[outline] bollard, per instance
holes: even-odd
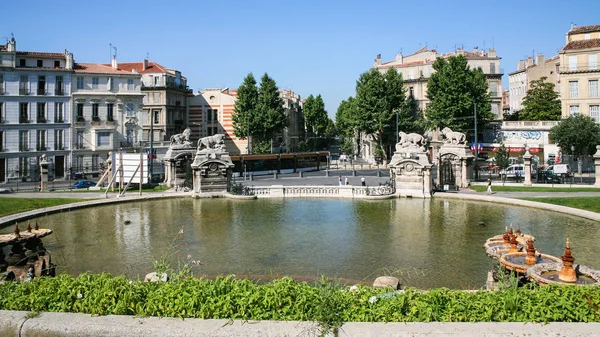
[[[274,179],[278,179],[278,173],[276,172],[274,172]]]
[[[355,177],[356,175],[356,170],[352,170],[352,176]]]
[[[253,175],[251,174],[249,174],[249,180],[252,181],[253,181]]]
[[[377,172],[377,177],[381,177],[381,172],[379,169]]]
[[[299,171],[299,177],[302,178],[303,176],[303,171]]]
[[[325,177],[329,177],[330,175],[329,174],[329,170],[325,170]]]

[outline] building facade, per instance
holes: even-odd
[[[560,63],[559,71],[560,81],[560,92],[562,104],[562,112],[563,118],[578,114],[582,114],[593,118],[600,123],[600,93],[599,89],[600,71],[598,60],[600,57],[600,25],[590,26],[572,27],[566,35],[566,45],[559,51]]]
[[[559,93],[559,81],[558,72],[560,60],[558,56],[546,60],[542,54],[537,54],[536,59],[529,57],[525,60],[520,60],[516,71],[509,74],[510,106],[511,113],[517,112],[523,109],[523,100],[531,86],[532,81],[539,80],[543,77],[547,77],[546,81],[553,84],[557,93]]]
[[[188,120],[187,111],[187,97],[188,93],[187,80],[180,71],[168,69],[157,63],[145,59],[141,62],[125,63],[119,63],[117,69],[137,73],[141,75],[141,90],[144,95],[143,102],[142,124],[144,141],[168,141],[172,135],[177,134],[182,132]]]
[[[500,67],[500,58],[496,54],[495,49],[491,48],[486,52],[485,50],[480,50],[476,47],[473,52],[469,52],[462,49],[458,49],[454,52],[443,54],[438,53],[436,50],[431,50],[424,47],[413,54],[405,56],[398,54],[394,60],[387,62],[382,62],[381,55],[378,55],[374,63],[374,67],[383,72],[390,68],[396,68],[403,76],[404,82],[407,89],[407,95],[414,98],[417,102],[420,110],[425,111],[429,102],[427,95],[427,83],[433,71],[433,63],[438,57],[447,58],[451,56],[463,55],[467,58],[468,64],[471,69],[480,68],[482,69],[488,81],[488,85],[491,98],[491,111],[497,120],[502,118],[502,80],[503,71]]]
[[[284,128],[282,135],[283,144],[278,144],[282,150],[285,146],[285,151],[288,152],[292,149],[296,148],[299,142],[305,139],[305,133],[306,127],[303,112],[303,101],[299,94],[287,89],[279,89],[280,95],[284,102],[283,106],[285,111],[285,114],[288,120],[288,126]]]
[[[101,64],[75,63],[74,68],[72,92],[72,151],[73,171],[98,172],[102,170],[102,164],[107,158],[108,152],[119,150],[142,151],[142,126],[141,121],[143,105],[143,95],[141,91],[141,75],[130,71],[120,70],[114,56],[111,65]]]
[[[73,68],[73,55],[66,50],[62,53],[17,51],[15,38],[13,38],[4,45],[0,45],[0,183],[20,181],[36,181],[39,177],[39,163],[42,155],[46,155],[47,159],[51,164],[53,178],[64,178],[69,167],[71,110],[70,101],[71,83]]]

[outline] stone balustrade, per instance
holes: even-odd
[[[254,195],[259,198],[282,197],[313,197],[358,198],[372,198],[377,197],[390,198],[394,197],[394,191],[390,188],[354,186],[291,186],[276,185],[272,186],[246,186],[247,194]]]

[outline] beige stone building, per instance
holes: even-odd
[[[566,45],[559,51],[560,61],[559,73],[560,79],[560,89],[562,105],[562,112],[564,118],[575,114],[581,114],[589,116],[600,122],[600,94],[599,90],[600,70],[598,62],[600,54],[600,25],[590,26],[572,27],[566,35]]]
[[[543,54],[537,54],[535,59],[529,56],[526,60],[519,60],[517,70],[509,74],[509,97],[510,111],[515,112],[523,109],[523,100],[531,86],[531,82],[546,77],[546,82],[553,83],[555,87],[555,91],[559,92],[558,78],[559,56],[546,60]]]
[[[283,130],[282,137],[286,152],[288,152],[297,146],[298,142],[305,139],[305,124],[303,112],[303,101],[300,95],[288,89],[279,89],[280,95],[284,102],[283,106],[288,120],[288,126]],[[277,145],[281,147],[281,143]]]
[[[394,60],[387,62],[382,62],[381,55],[378,55],[374,63],[374,67],[383,72],[390,68],[396,68],[403,76],[407,90],[407,95],[412,97],[416,100],[421,111],[425,110],[429,102],[427,95],[427,83],[433,71],[433,63],[438,57],[447,58],[451,56],[464,55],[467,59],[470,68],[481,68],[488,80],[489,89],[491,97],[491,111],[497,120],[502,118],[502,78],[503,72],[500,66],[500,57],[497,56],[495,51],[492,47],[487,51],[476,48],[471,52],[460,49],[453,52],[443,54],[439,53],[434,49],[428,49],[425,47],[410,55],[406,56],[398,54]]]

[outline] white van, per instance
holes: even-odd
[[[503,179],[509,178],[524,177],[525,172],[524,168],[524,164],[514,164],[516,165],[511,165],[504,170],[500,171],[500,177]]]
[[[572,174],[570,167],[568,164],[556,164],[549,166],[547,170],[545,171],[552,175],[561,175],[565,177],[570,177]]]

